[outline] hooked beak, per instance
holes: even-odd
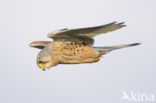
[[[39,68],[44,71],[45,71],[45,67],[43,63],[38,63]]]

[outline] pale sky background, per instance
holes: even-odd
[[[155,81],[156,75],[156,6],[156,0],[0,0],[0,36],[1,34],[0,43],[1,48],[0,61],[1,64],[0,69],[0,103],[121,103],[126,103],[126,101],[121,101],[122,93],[124,91],[129,92],[134,91],[144,93],[153,93],[156,97],[156,85]],[[95,37],[95,46],[104,46],[139,42],[143,44],[140,46],[118,50],[112,52],[104,56],[98,63],[88,64],[66,65],[59,65],[50,69],[50,70],[44,72],[39,69],[36,64],[36,58],[39,50],[28,46],[30,42],[40,40],[52,40],[47,37],[47,33],[60,29],[67,28],[76,28],[101,25],[109,23],[114,21],[125,22],[127,27],[121,29],[113,32]]]

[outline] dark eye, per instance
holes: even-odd
[[[44,64],[48,62],[49,61],[40,61],[37,63],[41,63]]]
[[[41,61],[37,62],[40,63],[44,63]]]

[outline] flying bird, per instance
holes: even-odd
[[[110,52],[117,49],[133,46],[139,45],[139,43],[126,44],[122,45],[113,46],[99,47],[94,47],[93,45],[94,41],[93,37],[97,36],[97,35],[113,31],[121,28],[125,26],[123,22],[121,23],[112,22],[112,23],[107,24],[99,26],[83,28],[75,29],[62,29],[48,34],[48,38],[52,38],[54,40],[52,41],[35,41],[29,44],[31,47],[35,47],[36,48],[41,49],[37,57],[37,61],[38,67],[45,71],[45,70],[57,65],[58,64],[70,64],[89,63],[97,62],[99,61],[101,56]]]

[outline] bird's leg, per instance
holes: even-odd
[[[98,62],[100,59],[100,57],[96,57],[98,58],[95,58],[95,62]]]

